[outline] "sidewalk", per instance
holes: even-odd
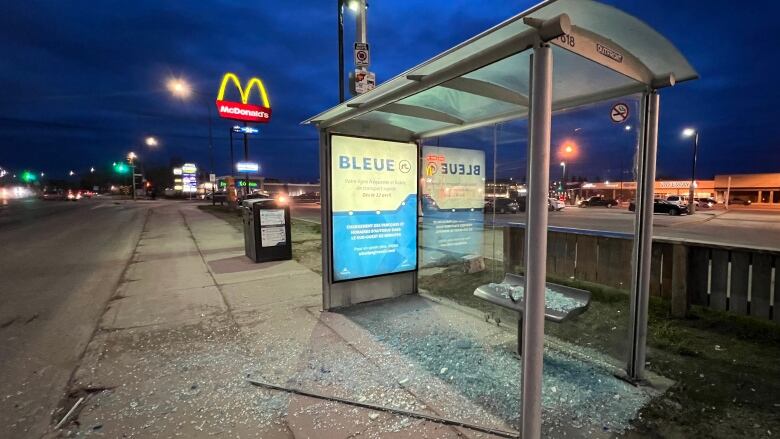
[[[87,399],[75,418],[63,428],[62,436],[136,437],[230,437],[301,438],[347,437],[356,434],[371,437],[458,437],[456,430],[439,425],[260,388],[247,384],[246,377],[312,389],[306,375],[323,373],[318,356],[325,354],[337,363],[354,352],[353,347],[319,320],[321,277],[294,261],[252,264],[243,255],[243,237],[229,224],[192,206],[178,204],[154,210],[150,216],[131,265],[100,323],[99,329],[74,377],[70,396],[60,417],[83,395]],[[414,397],[389,379],[374,383],[365,392],[384,390],[410,407],[416,404]],[[329,324],[339,325],[340,318],[334,315]],[[383,376],[367,369],[366,377]],[[321,391],[336,390],[325,384]]]
[[[320,313],[321,277],[295,261],[252,264],[243,255],[243,237],[235,227],[193,205],[175,203],[152,211],[130,265],[72,382],[70,394],[58,419],[81,397],[87,398],[72,420],[63,427],[62,436],[130,437],[323,438],[486,438],[499,437],[467,429],[249,385],[247,378],[361,402],[413,411],[507,431],[517,429],[519,404],[519,362],[511,353],[514,334],[454,309],[414,295],[398,300],[356,306],[343,313]],[[545,396],[545,427],[549,436],[612,437],[614,431],[620,431],[652,395],[627,385],[604,371],[567,356],[553,353],[545,358],[545,386],[553,390]]]

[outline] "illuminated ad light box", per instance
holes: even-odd
[[[254,162],[237,162],[236,167],[238,172],[251,173],[255,173],[259,172],[259,164]]]
[[[444,263],[460,261],[462,257],[469,255],[483,255],[483,239],[485,172],[485,155],[483,151],[476,150],[430,146],[423,146],[422,151],[421,207],[422,213],[421,242],[421,265],[438,265]]]
[[[416,144],[332,135],[331,139],[332,209],[332,226],[333,276],[335,281],[343,281],[415,270],[417,263],[417,149]]]
[[[271,116],[271,107],[264,84],[259,78],[253,77],[248,80],[245,87],[243,87],[237,76],[232,73],[227,73],[223,76],[216,101],[216,106],[220,117],[233,120],[258,123],[268,123]],[[228,85],[233,85],[237,90],[240,96],[240,102],[225,99],[226,89]],[[253,88],[257,88],[262,105],[250,104],[249,101]]]

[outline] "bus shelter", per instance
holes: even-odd
[[[638,181],[631,272],[627,376],[641,381],[645,363],[652,235],[653,194],[657,150],[660,89],[698,78],[694,68],[667,39],[639,20],[615,8],[590,0],[550,0],[539,4],[385,82],[372,91],[352,98],[303,122],[319,129],[322,202],[323,309],[328,310],[417,292],[417,221],[426,201],[419,196],[420,179],[425,170],[418,166],[422,140],[517,119],[528,119],[527,213],[525,248],[525,302],[522,337],[522,437],[540,437],[542,367],[543,363],[545,298],[552,113],[635,94],[641,95],[639,137],[634,169]],[[465,167],[453,172],[473,172]]]

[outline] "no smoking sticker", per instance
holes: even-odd
[[[611,108],[610,115],[612,121],[616,123],[621,123],[628,119],[629,115],[629,106],[623,103],[617,103]]]

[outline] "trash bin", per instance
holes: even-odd
[[[245,255],[255,262],[262,262],[292,259],[290,216],[289,205],[279,203],[272,199],[249,199],[242,202],[245,249]]]

